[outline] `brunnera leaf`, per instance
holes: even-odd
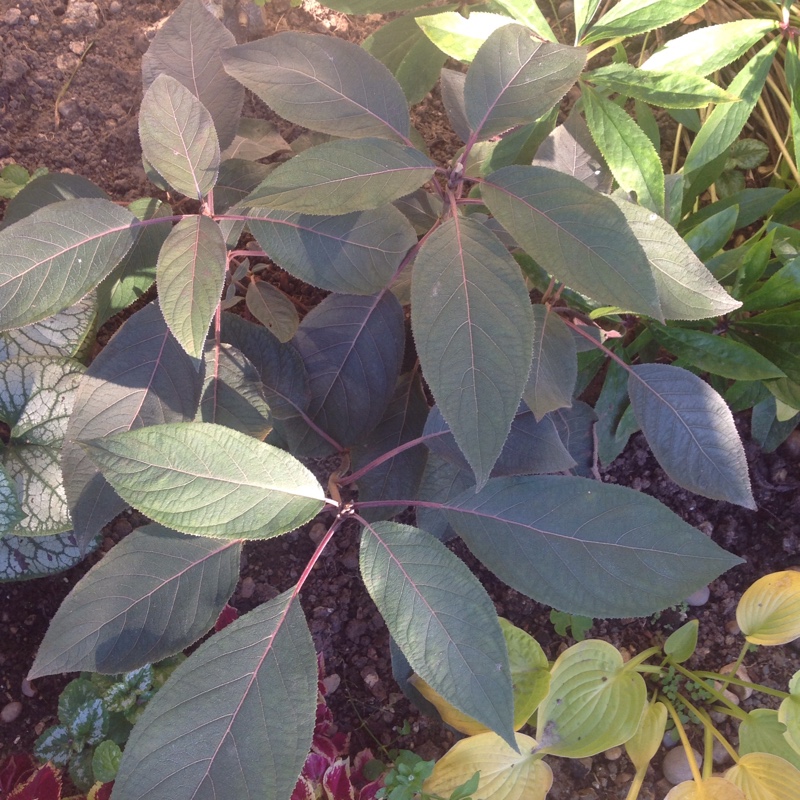
[[[441,503],[448,520],[473,553],[504,582],[534,599],[568,613],[597,617],[644,616],[678,602],[741,561],[721,548],[654,499],[630,489],[575,477],[549,476],[494,478],[480,491],[468,490],[458,497]]]
[[[256,94],[282,117],[312,130],[349,138],[377,136],[407,142],[410,128],[407,100],[400,85],[385,66],[359,46],[330,36],[295,32],[282,32],[260,40],[225,50],[222,55],[226,71]]]
[[[53,203],[0,231],[0,331],[15,328],[42,320],[75,304],[113,270],[133,244],[138,233],[137,220],[129,211],[103,199],[77,199]]]
[[[115,547],[76,584],[53,617],[30,672],[30,678],[66,672],[87,671],[111,674],[125,672],[179,653],[209,631],[232,594],[238,580],[241,543],[187,536],[154,524],[135,530]]]
[[[291,794],[311,745],[316,710],[317,662],[313,643],[296,595],[290,590],[240,618],[213,636],[175,670],[158,694],[158,702],[149,704],[129,737],[115,782],[114,794],[121,799],[173,800],[177,797],[213,800],[252,796],[267,800],[286,800]]]
[[[752,509],[756,508],[751,490],[745,453],[730,410],[718,393],[699,377],[679,367],[661,364],[642,364],[631,367],[628,380],[628,391],[634,413],[655,456],[672,480],[691,491],[713,499],[726,500]]]
[[[443,223],[424,243],[416,259],[412,281],[412,327],[424,375],[443,415],[474,472],[479,486],[486,482],[507,438],[530,369],[533,334],[533,316],[526,288],[517,265],[506,249],[486,227],[471,219],[455,216]]]
[[[104,476],[124,499],[161,524],[188,533],[228,539],[243,538],[269,538],[294,529],[311,519],[324,506],[324,495],[318,482],[307,469],[289,454],[231,429],[216,424],[188,422],[151,426],[81,443]]]
[[[240,205],[323,215],[337,215],[374,209],[413,192],[430,179],[436,165],[415,148],[378,138],[327,142],[305,151],[275,169]]]
[[[220,156],[219,142],[210,113],[202,104],[182,83],[166,74],[162,74],[154,80],[144,95],[139,118],[139,131],[143,154],[152,167],[177,191],[189,197],[200,200],[214,187],[219,172]]]
[[[386,622],[392,636],[416,673],[440,695],[459,710],[495,731],[513,747],[513,697],[507,648],[492,602],[478,581],[461,561],[432,536],[412,527],[388,521],[365,525],[361,540],[360,569],[366,586]]]

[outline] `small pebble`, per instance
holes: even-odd
[[[621,757],[622,753],[622,747],[616,746],[609,749],[604,752],[604,757],[609,761],[617,761]]]
[[[325,688],[325,692],[326,696],[335,692],[340,685],[341,679],[339,675],[335,673],[326,676],[321,680]]]
[[[242,581],[239,594],[242,599],[248,599],[253,596],[255,589],[255,582],[253,578],[247,575]]]
[[[715,739],[713,744],[712,755],[713,763],[718,766],[725,764],[730,760],[730,756],[726,749],[719,741]]]
[[[574,3],[569,0],[565,0],[565,2],[560,3],[557,9],[557,14],[560,20],[570,15],[574,13]]]
[[[690,768],[685,749],[681,747],[670,750],[665,757],[662,763],[662,769],[664,776],[671,784],[676,785],[685,781],[689,781],[693,779],[692,772]],[[695,761],[699,770],[702,766],[703,758],[696,750],[692,749]]]
[[[4,723],[10,723],[15,721],[21,714],[23,707],[21,702],[17,701],[13,701],[6,704],[0,711],[0,721]]]
[[[665,748],[670,749],[676,746],[680,740],[678,732],[674,727],[670,729],[665,731],[664,736],[663,734],[662,742]]]
[[[732,619],[725,624],[725,628],[727,632],[733,635],[737,635],[741,633],[741,630],[736,619]]]
[[[19,23],[22,17],[22,11],[18,8],[12,8],[7,11],[3,17],[3,21],[6,25],[10,26],[14,26]]]
[[[21,686],[21,690],[23,695],[30,698],[37,696],[37,691],[33,684],[27,679],[23,679]]]
[[[40,20],[38,15],[34,14],[31,14],[28,19],[30,25],[34,27],[38,25]]]
[[[315,545],[319,544],[326,534],[327,528],[324,524],[318,522],[311,526],[308,533],[310,539]]]
[[[708,586],[705,586],[695,592],[686,599],[686,603],[690,606],[696,607],[705,605],[708,601],[710,596],[710,590]]]
[[[109,5],[108,10],[110,14],[115,15],[121,12],[122,8],[122,4],[117,0],[113,0]]]

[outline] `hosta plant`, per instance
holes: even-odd
[[[394,655],[448,702],[516,748],[512,672],[504,630],[482,585],[442,541],[456,534],[486,567],[516,590],[568,613],[592,617],[643,615],[676,603],[739,561],[649,496],[586,478],[593,473],[595,412],[577,399],[579,359],[596,350],[628,393],[636,420],[666,472],[690,491],[753,508],[746,461],[731,413],[718,393],[688,370],[662,363],[628,364],[612,350],[617,332],[594,323],[586,309],[604,305],[656,320],[716,318],[738,306],[658,211],[596,189],[598,167],[580,154],[578,118],[555,130],[540,161],[475,172],[467,168],[479,144],[540,118],[581,77],[586,49],[541,41],[521,24],[502,26],[479,49],[463,82],[453,83],[451,117],[465,134],[465,148],[446,166],[431,161],[410,125],[406,97],[393,75],[365,50],[332,37],[286,32],[239,47],[199,0],[185,0],[154,40],[143,64],[145,91],[139,122],[145,168],[170,196],[186,196],[181,215],[153,201],[124,209],[90,190],[70,201],[48,192],[8,209],[14,220],[0,232],[0,329],[9,331],[50,319],[95,289],[100,321],[156,281],[159,299],[129,317],[80,378],[59,455],[74,536],[84,545],[129,504],[153,519],[114,547],[74,588],[53,620],[30,672],[31,678],[64,671],[127,672],[180,652],[210,630],[236,586],[242,542],[274,538],[318,518],[327,529],[295,585],[204,642],[178,667],[133,727],[117,774],[114,799],[255,796],[288,800],[313,742],[318,665],[299,599],[310,570],[344,525],[361,528],[360,573],[395,642]],[[310,130],[294,155],[267,122],[239,119],[246,86],[278,114]],[[329,294],[304,317],[269,278],[279,268]],[[324,487],[301,459],[336,459]],[[545,296],[531,295],[526,275],[549,276]],[[391,521],[409,505],[416,510],[416,526]],[[232,313],[242,301],[261,326]],[[284,163],[262,164],[278,150]],[[244,229],[256,242],[239,245]]]
[[[424,693],[450,725],[467,734],[438,762],[423,786],[426,792],[445,795],[480,770],[478,785],[471,790],[475,800],[545,800],[554,779],[546,755],[583,759],[623,744],[635,771],[627,799],[638,798],[648,767],[661,745],[668,723],[676,729],[693,778],[674,787],[664,799],[720,797],[732,800],[792,800],[800,790],[800,671],[793,676],[786,692],[751,682],[742,665],[752,645],[774,646],[788,643],[800,635],[800,572],[785,571],[762,577],[743,594],[735,615],[746,640],[737,661],[713,673],[689,668],[686,664],[697,647],[699,622],[693,619],[669,636],[662,646],[654,646],[626,660],[609,642],[588,639],[568,648],[550,665],[534,637],[506,623],[505,630],[514,678],[515,729],[529,724],[536,737],[517,732],[517,752],[495,733],[457,711],[427,687]],[[739,707],[741,700],[750,698],[754,691],[781,700],[778,711],[751,703],[749,712]],[[720,775],[712,775],[714,742],[718,742],[734,764]],[[702,770],[694,756],[686,725],[689,718],[702,732]],[[729,741],[712,718],[720,714],[738,723],[738,746]]]

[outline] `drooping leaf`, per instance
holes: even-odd
[[[0,232],[0,330],[7,330],[40,321],[73,305],[98,284],[119,262],[132,245],[136,237],[135,218],[130,212],[108,201],[99,199],[78,199],[50,204]]]
[[[350,138],[377,136],[407,142],[410,127],[407,102],[400,85],[385,66],[359,46],[330,36],[293,32],[277,33],[267,38],[224,50],[223,62],[228,73],[257,95],[282,117],[312,130]]]
[[[626,218],[627,223],[646,255],[655,282],[661,308],[665,319],[697,320],[723,315],[739,307],[739,302],[728,294],[670,224],[653,212],[620,198],[611,197]]]
[[[428,410],[427,400],[423,392],[419,373],[401,376],[382,420],[362,444],[351,450],[351,470],[354,472],[397,447],[417,438],[422,434]],[[397,455],[374,468],[358,480],[359,501],[414,497],[420,482],[426,459],[425,447],[416,446]],[[388,518],[398,513],[403,507],[388,506],[384,508],[363,509],[362,516],[369,521]]]
[[[264,439],[271,429],[270,411],[262,393],[259,375],[254,366],[243,354],[231,345],[225,344],[216,345],[208,343],[205,354],[205,380],[195,421],[220,424],[258,439]]]
[[[646,135],[627,112],[585,84],[582,91],[587,122],[593,137],[604,157],[620,188],[636,198],[639,204],[660,215],[664,214],[665,192],[664,173],[659,155]]]
[[[150,525],[132,532],[77,583],[54,616],[30,672],[30,678],[65,672],[87,671],[111,674],[126,672],[176,654],[192,644],[210,629],[235,588],[239,573],[240,543],[185,536],[157,525]]]
[[[467,17],[456,11],[443,11],[439,13],[415,17],[415,20],[428,38],[442,51],[455,60],[468,62],[472,61],[480,48],[493,32],[504,26],[513,24],[513,20],[501,14],[474,11]]]
[[[202,199],[215,185],[220,165],[220,146],[211,115],[196,96],[179,81],[166,74],[161,74],[153,82],[144,95],[139,117],[139,132],[144,158],[178,192],[198,200]]]
[[[493,173],[481,185],[482,197],[492,212],[523,248],[536,255],[537,263],[570,287],[599,301],[660,318],[662,314],[653,277],[647,265],[647,256],[631,231],[623,214],[612,200],[587,187],[576,178],[541,167],[510,166]]]
[[[195,358],[201,358],[210,323],[220,301],[227,265],[226,246],[218,224],[207,216],[193,215],[184,218],[172,229],[160,252],[157,268],[159,301],[163,316],[174,336],[189,355]]]
[[[755,19],[749,18],[695,29],[681,36],[668,39],[665,44],[644,62],[638,69],[648,71],[672,71],[705,76],[721,69],[741,56],[778,25],[776,19]]]
[[[584,640],[567,649],[557,659],[552,668],[549,694],[538,708],[537,719],[537,737],[540,746],[545,752],[564,757],[579,758],[591,756],[627,741],[636,733],[647,704],[647,687],[641,674],[632,669],[626,669],[619,650],[603,640]]]
[[[666,706],[662,702],[658,701],[648,706],[641,720],[640,725],[634,736],[625,742],[625,749],[638,773],[646,770],[662,743],[668,714]]]
[[[480,775],[478,788],[470,796],[476,800],[544,800],[553,782],[552,770],[546,762],[532,755],[537,746],[536,740],[523,734],[515,734],[516,751],[494,733],[485,733],[463,739],[457,743],[436,763],[433,773],[423,784],[424,792],[446,797],[464,783],[466,778],[477,771]]]
[[[166,74],[179,81],[198,98],[212,116],[221,148],[227,148],[235,138],[244,99],[244,88],[224,71],[221,56],[222,49],[235,44],[234,35],[209,12],[202,0],[184,0],[177,10],[172,13],[156,35],[142,60],[143,87],[147,89],[160,74]]]
[[[601,16],[589,29],[582,41],[585,44],[599,40],[620,36],[627,37],[646,32],[683,18],[704,4],[705,0],[671,0],[667,3],[657,0],[621,0],[617,4]]]
[[[232,143],[224,151],[221,155],[222,160],[239,159],[254,161],[271,156],[278,152],[290,150],[290,146],[279,133],[274,123],[261,119],[243,117],[239,120],[236,135]]]
[[[729,501],[748,508],[755,508],[744,450],[731,413],[724,401],[711,387],[695,375],[679,367],[661,364],[644,364],[631,367],[628,380],[628,390],[634,412],[653,453],[669,476],[681,486],[704,496]]]
[[[295,528],[312,518],[324,506],[322,489],[312,474],[288,453],[221,425],[188,422],[151,426],[81,443],[105,477],[125,500],[162,524],[182,532],[228,539],[245,538],[270,538]]]
[[[97,537],[85,546],[80,546],[75,535],[71,531],[62,534],[39,536],[24,536],[4,535],[0,536],[0,582],[25,580],[55,574],[66,570],[76,565],[99,546],[101,540]]]
[[[216,800],[250,794],[266,800],[284,800],[290,796],[309,749],[314,728],[318,659],[298,601],[291,590],[271,600],[214,635],[176,669],[159,693],[157,702],[148,705],[127,743],[114,788],[115,797],[173,800],[178,796]]]
[[[746,590],[739,602],[736,613],[737,623],[748,641],[754,644],[773,646],[787,643],[800,636],[800,573],[786,570],[763,576]]]
[[[574,401],[570,408],[564,408],[551,412],[550,416],[565,447],[577,465],[573,468],[575,473],[583,477],[591,477],[594,464],[595,452],[595,425],[597,418],[595,411],[587,404],[581,401]]]
[[[769,753],[750,753],[742,756],[736,764],[724,773],[724,778],[739,787],[748,800],[784,800],[784,798],[796,797],[800,791],[800,771],[797,767],[780,757]]]
[[[440,75],[441,81],[441,90],[442,98],[448,118],[453,129],[462,141],[466,142],[469,138],[471,133],[470,125],[467,117],[465,103],[465,89],[466,75],[459,71],[443,68]]]
[[[495,478],[477,494],[472,490],[442,504],[449,521],[473,553],[504,582],[538,601],[570,613],[594,617],[643,616],[678,602],[725,570],[740,562],[656,501],[631,489],[573,477],[545,476]]]
[[[508,742],[513,743],[513,699],[507,649],[492,602],[477,580],[462,562],[433,537],[415,528],[390,522],[378,522],[365,526],[362,536],[360,555],[361,574],[393,637],[413,668],[435,691],[461,711],[492,729]]]
[[[99,438],[108,434],[143,426],[194,419],[203,380],[194,363],[171,334],[156,303],[152,303],[128,319],[93,362],[82,379],[69,423],[62,458],[66,492],[78,542],[85,545],[112,519],[126,507],[126,503],[118,496],[74,440]]]
[[[751,753],[762,752],[771,753],[784,759],[800,769],[800,753],[791,746],[784,734],[787,730],[787,726],[779,720],[778,710],[765,708],[755,708],[746,715],[739,725],[739,754],[744,755]]]
[[[379,209],[334,216],[319,216],[256,208],[246,210],[249,229],[274,262],[305,282],[330,291],[353,294],[374,294],[385,287],[416,240],[415,232],[406,218],[395,208],[385,206]]]
[[[433,175],[435,165],[415,148],[380,138],[333,141],[304,151],[276,169],[243,201],[241,205],[312,214],[338,215],[377,208],[416,190]]]
[[[331,295],[305,317],[298,330],[294,342],[308,372],[311,397],[308,409],[309,416],[341,445],[348,446],[358,443],[380,422],[390,401],[400,372],[405,342],[405,334],[402,308],[391,293],[383,292],[372,297],[348,295]]]
[[[457,216],[447,220],[426,241],[416,257],[412,286],[412,325],[423,373],[456,440],[474,471],[479,485],[485,483],[502,449],[526,382],[530,366],[533,320],[529,298],[517,265],[496,237],[484,226],[470,219]]]
[[[539,40],[529,29],[519,25],[505,25],[492,33],[477,53],[465,80],[464,93],[467,119],[474,139],[486,140],[515,126],[533,122],[555,105],[578,78],[586,59],[586,50]]]
[[[245,297],[248,309],[253,316],[267,328],[272,331],[281,342],[286,342],[293,338],[299,324],[299,317],[295,306],[285,294],[267,281],[250,282]]]

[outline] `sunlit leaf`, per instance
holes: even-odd
[[[796,755],[800,753],[800,673],[795,673],[789,683],[790,696],[782,701],[778,711],[778,720],[785,726],[784,741],[790,745]]]
[[[739,725],[739,755],[761,752],[771,753],[784,759],[800,769],[800,751],[791,745],[787,735],[788,731],[787,725],[780,721],[779,712],[773,709],[757,708],[749,712]],[[795,711],[794,716],[797,722],[793,729],[800,731],[800,714]],[[800,744],[800,735],[793,738]],[[789,700],[796,703],[794,694]]]
[[[778,756],[768,753],[750,753],[742,756],[736,764],[724,773],[724,778],[739,787],[748,800],[786,800],[800,795],[800,770],[796,767]]]
[[[247,286],[246,301],[248,309],[252,315],[275,335],[281,342],[286,342],[293,338],[299,324],[299,319],[297,311],[294,305],[286,295],[267,281],[256,281]]]
[[[736,613],[737,623],[749,642],[762,645],[781,645],[800,637],[800,573],[788,570],[766,575],[759,579],[746,590],[739,602]]]
[[[701,779],[700,785],[694,781],[685,781],[672,788],[663,800],[748,800],[740,789],[734,784],[722,777],[712,777]]]
[[[510,18],[500,14],[474,11],[467,17],[455,11],[446,11],[435,14],[415,17],[415,21],[434,44],[449,56],[457,60],[471,62],[480,48],[493,32],[502,27],[514,23]]]
[[[683,18],[704,4],[705,0],[671,0],[667,3],[657,0],[622,0],[603,14],[589,29],[587,34],[582,41],[586,43],[618,36],[626,37],[646,32]]]
[[[625,748],[629,758],[638,772],[646,770],[650,762],[655,755],[662,743],[668,712],[666,706],[661,702],[655,702],[648,705],[635,734],[625,742]]]

